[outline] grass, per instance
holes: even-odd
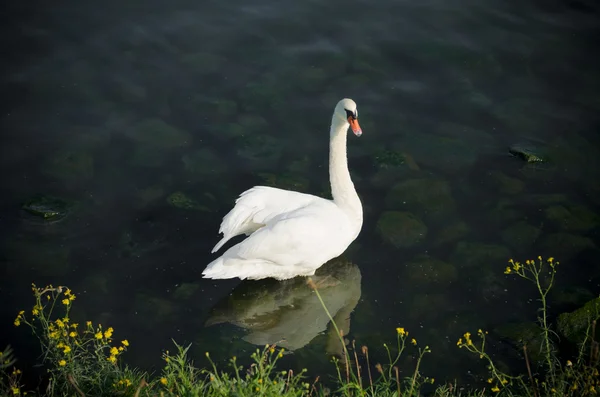
[[[15,367],[15,356],[10,346],[0,353],[0,396],[44,395],[49,396],[249,396],[387,396],[406,397],[421,396],[425,384],[432,390],[430,395],[441,397],[463,397],[488,395],[541,397],[552,396],[595,396],[600,389],[599,364],[599,344],[594,340],[596,320],[592,320],[574,358],[562,361],[556,348],[558,337],[549,321],[547,296],[554,284],[558,263],[552,258],[539,258],[521,263],[511,259],[504,272],[531,282],[537,290],[540,303],[538,323],[541,330],[541,365],[533,368],[529,359],[528,345],[522,346],[527,372],[523,374],[509,374],[501,371],[486,350],[486,331],[479,329],[473,334],[466,332],[457,342],[457,347],[479,357],[484,367],[489,371],[488,386],[479,390],[463,391],[453,382],[434,386],[436,380],[421,373],[421,362],[432,352],[428,346],[419,347],[415,338],[403,327],[396,328],[396,345],[392,348],[385,344],[388,362],[384,365],[370,362],[368,346],[357,347],[355,341],[346,347],[343,332],[338,329],[314,283],[307,280],[335,328],[344,352],[341,358],[333,360],[337,373],[337,387],[331,391],[316,379],[308,380],[305,369],[299,373],[278,369],[278,361],[285,351],[272,344],[256,350],[251,356],[252,364],[247,367],[240,366],[236,357],[231,358],[228,368],[219,370],[206,352],[208,368],[199,369],[188,357],[188,348],[175,344],[175,353],[163,353],[164,366],[158,374],[154,375],[123,365],[121,357],[130,345],[128,339],[117,339],[113,328],[87,321],[83,324],[74,323],[69,315],[77,296],[67,287],[32,287],[34,305],[29,313],[19,312],[14,322],[14,326],[27,326],[39,340],[41,348],[40,362],[48,372],[45,390],[25,391],[21,370]],[[397,364],[408,348],[415,352],[414,368],[410,376],[401,378]]]

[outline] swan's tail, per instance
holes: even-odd
[[[237,277],[241,279],[257,280],[271,277],[280,280],[290,279],[298,275],[296,269],[291,269],[286,266],[277,265],[272,262],[258,259],[225,258],[222,256],[210,263],[202,273],[204,278],[215,279],[228,279]]]

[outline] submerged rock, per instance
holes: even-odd
[[[493,185],[500,193],[512,195],[517,194],[523,191],[525,186],[525,183],[519,179],[510,177],[501,172],[491,172],[490,181]]]
[[[381,214],[377,222],[376,230],[383,240],[388,243],[397,248],[411,247],[424,239],[427,233],[427,226],[416,216],[409,212],[391,211],[386,211]]]
[[[294,175],[286,174],[277,176],[273,174],[267,173],[260,173],[257,175],[263,179],[265,185],[282,189],[291,190],[301,192],[308,192],[309,183],[310,183],[308,179],[298,175]]]
[[[440,230],[436,237],[434,241],[434,245],[438,246],[455,242],[465,237],[470,233],[470,229],[468,225],[463,221],[457,221],[445,227]]]
[[[93,156],[89,153],[84,151],[64,150],[60,150],[50,156],[43,167],[42,172],[67,183],[74,183],[84,181],[93,177],[94,173],[94,161]]]
[[[511,323],[499,326],[494,331],[501,337],[509,341],[517,350],[522,351],[523,345],[526,345],[529,359],[537,365],[543,358],[542,353],[542,342],[543,344],[542,330],[538,324],[534,322],[524,322],[522,323]]]
[[[192,141],[192,136],[187,132],[172,126],[157,118],[149,118],[138,123],[128,130],[127,135],[132,139],[139,144],[164,150],[188,146]]]
[[[182,192],[175,192],[170,195],[166,199],[168,203],[174,207],[186,210],[196,210],[210,212],[210,208],[201,204],[195,200],[192,199]]]
[[[425,218],[431,220],[437,220],[451,213],[455,212],[456,207],[455,202],[452,196],[450,186],[447,181],[430,178],[420,178],[418,179],[411,179],[400,182],[393,186],[385,198],[385,202],[388,209],[399,210],[411,210],[416,212]]]
[[[420,255],[406,265],[408,280],[415,283],[422,284],[439,284],[443,283],[445,285],[451,283],[457,279],[457,270],[453,265],[431,257],[427,255]]]
[[[548,207],[545,211],[546,218],[550,221],[558,225],[562,230],[567,231],[583,232],[588,231],[599,225],[600,218],[598,214],[581,205],[570,205],[555,205]]]
[[[510,250],[503,246],[499,245],[474,242],[459,242],[452,256],[452,261],[458,268],[475,267],[475,266],[492,267],[496,266],[500,269],[502,269],[507,260],[512,256]]]
[[[540,153],[536,153],[537,151],[533,148],[526,145],[520,144],[510,146],[508,150],[510,154],[528,163],[541,163],[546,161]]]
[[[43,195],[39,195],[31,198],[24,203],[21,208],[28,213],[37,218],[46,222],[56,222],[61,220],[68,215],[69,212],[72,207],[72,204],[59,198]]]
[[[249,134],[244,134],[237,139],[235,144],[237,148],[237,154],[248,161],[253,169],[257,169],[274,166],[281,156],[283,148],[281,142],[277,139],[269,135]]]
[[[559,257],[565,261],[585,250],[590,249],[596,249],[598,248],[592,239],[582,236],[565,233],[554,233],[548,235],[542,240],[541,245],[542,252],[552,253],[553,256]]]
[[[201,179],[208,176],[216,176],[221,175],[227,171],[227,165],[215,152],[208,148],[204,148],[185,154],[182,158],[186,173],[193,178]]]
[[[136,190],[136,197],[138,201],[136,203],[136,207],[140,209],[145,207],[161,199],[165,194],[165,190],[162,186],[158,185],[154,185],[141,189]]]
[[[501,236],[503,241],[512,248],[518,251],[526,251],[532,247],[541,233],[540,229],[533,226],[524,221],[520,221],[508,227],[502,231]]]

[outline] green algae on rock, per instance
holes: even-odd
[[[206,206],[201,204],[197,201],[189,197],[184,193],[179,191],[173,193],[167,197],[167,201],[171,206],[182,209],[187,210],[197,210],[201,211],[210,212],[211,210]]]
[[[376,230],[383,240],[396,248],[401,248],[410,247],[420,242],[426,237],[428,229],[426,225],[416,216],[410,212],[394,211],[385,211],[380,216],[377,222]]]
[[[559,315],[557,322],[557,328],[560,334],[573,343],[581,343],[585,338],[586,334],[591,327],[593,321],[600,319],[600,298],[596,297],[588,302],[582,307],[572,312]]]
[[[68,215],[73,205],[73,204],[59,198],[45,195],[37,195],[23,203],[21,208],[28,213],[45,222],[54,222],[59,221]]]

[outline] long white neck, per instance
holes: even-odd
[[[362,225],[362,207],[361,202],[357,194],[349,172],[347,158],[347,134],[349,125],[345,120],[334,117],[331,124],[330,137],[329,171],[333,202],[348,215],[352,220],[356,221]]]

